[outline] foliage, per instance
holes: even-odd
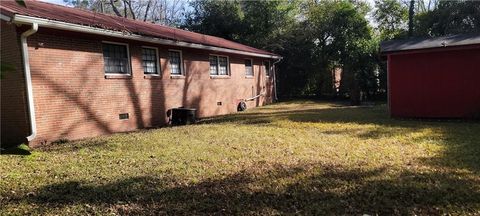
[[[182,27],[186,29],[205,34],[217,36],[224,38],[233,40],[256,47],[276,51],[282,49],[281,38],[287,30],[291,28],[295,21],[295,17],[298,13],[298,2],[294,1],[287,2],[283,1],[229,1],[207,0],[198,0],[190,2],[190,5],[193,9],[187,16]]]
[[[380,34],[380,38],[383,40],[387,40],[400,37],[405,34],[407,18],[408,14],[407,8],[403,5],[397,0],[377,0],[375,2],[376,8],[374,12],[374,17],[377,23],[377,28]]]
[[[24,7],[27,7],[24,0],[15,0],[16,3]]]
[[[283,49],[283,42],[282,37],[292,28],[294,28],[295,22],[295,17],[299,12],[299,3],[295,1],[241,1],[242,10],[244,15],[243,22],[243,27],[240,41],[252,46],[273,51],[278,51]]]
[[[279,70],[277,74],[278,84],[278,94],[284,97],[288,97],[289,98],[297,96],[316,95],[317,84],[311,80],[312,74],[320,74],[321,70],[314,62],[318,62],[314,53],[315,44],[313,43],[314,39],[309,25],[304,22],[293,27],[287,30],[281,39],[282,43],[282,49],[277,52],[284,58],[278,65]]]
[[[367,10],[363,5],[358,5],[345,1],[322,1],[310,6],[307,16],[316,39],[314,41],[316,45],[315,51],[319,65],[326,69],[331,68],[332,64],[340,65],[343,70],[344,77],[351,76],[351,82],[346,86],[350,92],[351,103],[358,104],[360,95],[358,91],[371,85],[376,79],[371,79],[370,74],[373,74],[376,64],[375,59],[376,47],[372,40],[371,31],[365,18]],[[328,74],[332,70],[322,70]]]
[[[417,15],[416,30],[416,35],[421,36],[442,36],[452,34],[456,34],[476,32],[480,32],[480,1],[441,1],[436,9]]]
[[[243,113],[204,120],[201,124],[148,130],[125,134],[118,134],[34,149],[28,156],[0,155],[0,189],[1,215],[229,215],[249,214],[258,215],[300,214],[305,215],[460,215],[477,214],[480,210],[480,135],[480,124],[464,122],[434,122],[410,120],[397,120],[389,118],[385,105],[369,107],[350,107],[338,104],[303,101],[292,101],[249,110]]]
[[[434,37],[475,32],[480,32],[480,1],[474,1],[464,0],[456,1],[421,0],[415,1],[413,23],[414,31],[412,37]],[[404,14],[407,6],[409,6],[411,1],[403,0],[389,0],[387,1],[380,1],[376,2],[375,19],[378,24],[378,29],[382,38],[386,39],[399,38],[405,37],[402,31],[397,32],[393,30],[397,25],[401,27],[404,20]]]
[[[205,34],[217,36],[231,40],[240,40],[240,33],[243,28],[242,19],[243,15],[238,1],[218,0],[200,0],[191,2],[191,7],[193,7],[193,11],[187,16],[185,23],[182,27],[189,30]]]

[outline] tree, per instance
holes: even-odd
[[[180,26],[184,18],[186,11],[186,0],[151,0],[145,1],[139,0],[134,6],[136,13],[138,17],[143,17],[143,20],[166,25],[173,26]]]
[[[187,15],[185,22],[182,26],[182,28],[201,33],[220,37],[231,40],[239,40],[240,33],[243,28],[242,20],[243,16],[239,1],[217,0],[199,0],[191,2],[190,6],[193,8],[193,11]]]
[[[295,23],[295,17],[298,13],[299,5],[298,1],[268,1],[264,0],[262,1],[242,1],[240,2],[244,17],[242,21],[244,29],[241,33],[241,42],[257,47],[274,51],[282,49],[282,43],[281,38],[288,30],[292,28]]]
[[[351,77],[351,81],[349,85],[349,95],[354,106],[359,103],[360,90],[365,81],[360,75],[370,69],[369,67],[373,44],[371,36],[371,31],[365,18],[367,10],[364,6],[345,1],[338,2],[336,1],[322,1],[311,5],[308,14],[308,19],[315,34],[316,54],[320,62],[316,63],[324,68],[323,73],[330,73],[329,69],[331,64],[340,64],[343,69],[343,76]]]
[[[278,94],[284,97],[293,97],[315,95],[319,92],[317,86],[318,79],[314,79],[316,78],[315,74],[321,74],[322,70],[317,65],[318,60],[315,54],[315,49],[314,36],[308,22],[304,21],[305,22],[298,23],[285,31],[282,35],[282,49],[277,52],[279,54],[284,58],[278,65],[279,70],[277,74],[278,84]]]
[[[178,26],[182,21],[185,11],[185,0],[65,0],[63,1],[70,5],[79,8],[87,9],[92,11],[114,15],[127,18],[135,19],[172,26]]]
[[[387,40],[395,38],[401,37],[405,34],[408,12],[406,7],[396,0],[378,0],[374,2],[376,8],[373,15],[378,26],[377,27],[381,40]]]
[[[408,25],[408,35],[409,37],[413,36],[414,23],[415,7],[415,0],[410,0],[409,8]]]
[[[480,1],[441,1],[436,9],[423,13],[417,15],[416,30],[415,34],[418,36],[440,36],[452,34],[456,34],[476,32],[480,32]]]

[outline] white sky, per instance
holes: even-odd
[[[40,0],[42,1],[56,4],[65,5],[66,5],[63,0]]]

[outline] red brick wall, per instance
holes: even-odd
[[[26,141],[25,137],[29,135],[28,119],[26,114],[24,74],[23,74],[21,53],[20,48],[20,34],[17,34],[16,29],[14,24],[10,24],[2,20],[1,23],[1,41],[0,45],[1,49],[1,64],[10,64],[15,69],[12,71],[2,72],[1,87],[1,108],[0,112],[1,118],[1,147],[7,147],[11,145],[22,143]]]
[[[201,50],[162,46],[132,41],[124,41],[112,38],[100,38],[87,35],[74,34],[58,31],[46,31],[41,29],[38,33],[29,37],[29,49],[38,134],[32,145],[62,139],[75,139],[162,125],[166,124],[166,110],[181,106],[198,108],[198,117],[203,117],[226,114],[235,112],[240,99],[252,97],[259,93],[262,88],[268,89],[267,97],[262,97],[258,100],[246,103],[250,108],[272,102],[272,77],[266,77],[261,65],[262,59],[254,58],[254,78],[245,78],[244,59],[249,57],[225,54],[229,56],[232,75],[226,79],[212,79],[209,74],[209,55],[214,53]],[[102,40],[128,43],[131,59],[132,77],[113,78],[105,78],[102,49]],[[161,72],[161,77],[144,77],[141,56],[141,46],[153,46],[159,49]],[[168,49],[182,50],[184,67],[186,72],[185,79],[171,78],[168,62]],[[129,113],[130,118],[126,120],[119,120],[119,113]],[[223,102],[220,107],[216,102]]]

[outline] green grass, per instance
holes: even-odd
[[[32,150],[30,155],[0,155],[0,214],[38,214],[42,215],[115,214],[195,214],[362,214],[399,215],[480,214],[480,126],[479,122],[401,120],[389,119],[385,105],[369,107],[348,107],[333,103],[305,101],[279,103],[243,113],[204,120],[198,125],[147,130],[54,145]]]

